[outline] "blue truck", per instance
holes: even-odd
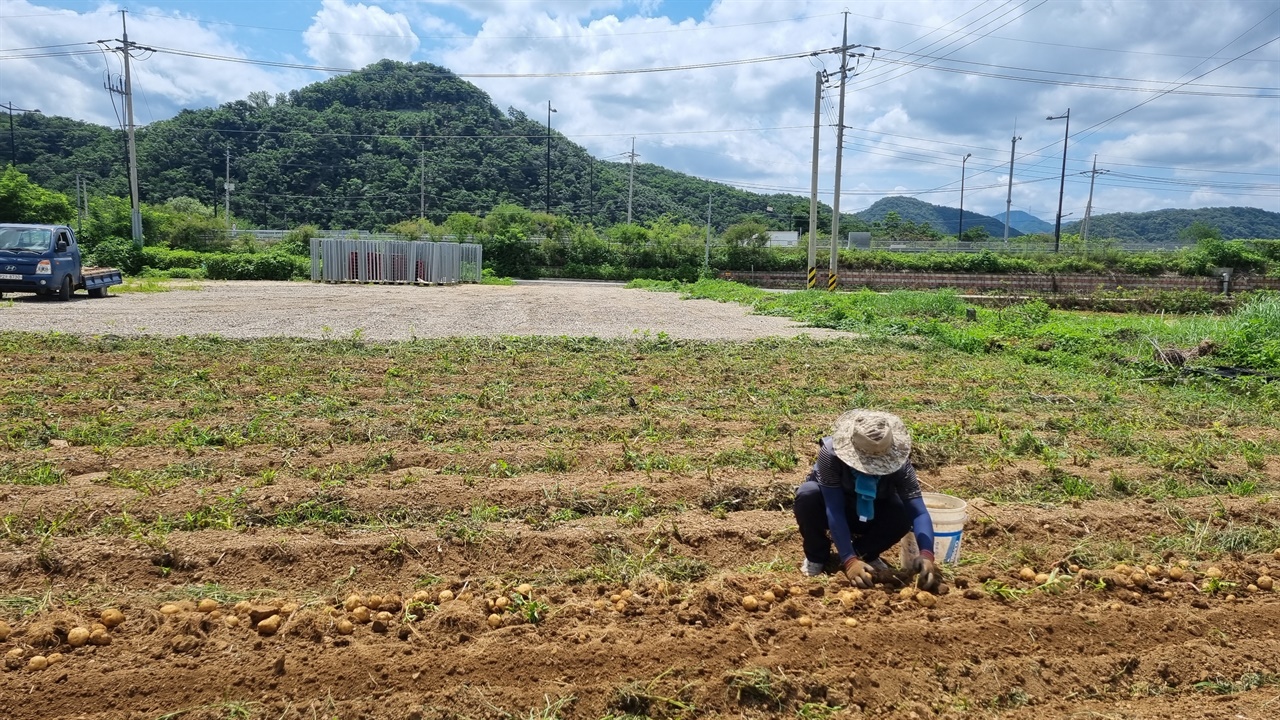
[[[63,301],[70,300],[76,290],[84,288],[92,298],[106,298],[109,286],[122,284],[123,280],[119,269],[83,267],[80,247],[71,228],[63,225],[0,224],[0,298],[7,292],[35,293],[44,296],[54,296]]]

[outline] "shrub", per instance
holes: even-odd
[[[213,254],[205,256],[205,270],[209,279],[230,280],[286,280],[309,277],[310,264],[306,259],[278,252],[265,253]]]
[[[141,250],[129,239],[118,237],[110,237],[97,244],[85,259],[85,264],[103,267],[112,267],[120,269],[123,273],[132,275],[140,272],[143,264],[143,255]]]
[[[203,266],[206,254],[191,250],[177,250],[156,246],[148,246],[141,250],[143,265],[159,270],[168,270],[176,268],[197,269]]]

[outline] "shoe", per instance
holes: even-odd
[[[812,577],[819,576],[825,572],[825,568],[823,563],[816,563],[811,561],[807,558],[804,558],[800,567],[802,573],[807,576]]]

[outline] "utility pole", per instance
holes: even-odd
[[[963,207],[965,180],[965,166],[972,153],[967,153],[962,159],[962,179],[960,193],[960,213],[957,237],[957,243],[961,242],[963,238]]]
[[[122,38],[117,40],[121,46],[112,49],[121,53],[123,60],[123,86],[115,86],[108,80],[106,86],[109,91],[123,96],[126,114],[126,126],[131,202],[132,239],[136,245],[141,246],[143,242],[137,174],[137,161],[131,77],[131,52],[136,49],[146,50],[154,52],[154,49],[131,42],[127,35],[127,25],[126,10],[121,10],[122,22]],[[104,43],[110,41],[98,41]]]
[[[627,219],[627,224],[632,224],[632,209],[634,180],[634,170],[636,154],[634,149],[635,145],[635,139],[633,136],[631,150],[629,154],[630,162]]]
[[[1090,226],[1092,200],[1095,180],[1098,174],[1104,174],[1108,172],[1107,170],[1099,171],[1096,166],[1096,153],[1093,160],[1093,168],[1089,173],[1091,177],[1089,194],[1081,230],[1081,241],[1087,252],[1087,244]]]
[[[419,213],[420,220],[425,218],[425,151],[420,146],[420,215]]]
[[[708,190],[708,209],[707,216],[706,239],[704,255],[704,271],[709,271],[709,252],[711,233],[712,190]]]
[[[547,103],[548,112],[547,117],[546,163],[546,181],[545,212],[550,214],[551,210],[551,144],[552,140],[551,129],[551,114],[558,111],[553,108],[550,99]]]
[[[824,72],[818,71],[815,75],[815,105],[813,127],[811,182],[807,271],[807,289],[811,290],[816,287],[816,256],[817,242],[818,200],[820,125],[821,101]]]
[[[80,173],[76,173],[76,196],[77,226],[76,231],[78,235],[82,230],[84,215],[83,208],[87,206],[87,192],[82,191],[82,177]]]
[[[1009,240],[1010,219],[1011,207],[1011,198],[1014,160],[1014,156],[1016,148],[1016,144],[1021,138],[1016,135],[1016,121],[1015,123],[1015,133],[1012,137],[1010,161],[1008,184],[1008,191],[1006,205],[1006,218],[1004,230],[1004,243],[1007,247]]]
[[[225,204],[224,209],[224,218],[229,234],[231,230],[230,201],[230,194],[234,187],[230,180],[229,174],[230,162],[230,151],[227,147],[226,154],[226,171],[224,182],[224,200]]]
[[[836,153],[833,204],[833,217],[829,260],[828,291],[835,291],[837,280],[838,245],[840,218],[840,199],[845,105],[848,65],[848,52],[850,48],[847,41],[847,28],[849,12],[845,10],[841,49],[840,96],[838,106],[837,144]]]
[[[1060,252],[1061,223],[1062,217],[1062,208],[1065,185],[1065,170],[1069,135],[1070,107],[1064,114],[1059,116],[1048,116],[1046,120],[1066,119],[1066,128],[1064,132],[1064,141],[1062,167],[1060,183],[1060,192],[1057,215],[1055,225],[1055,238],[1054,253]]]
[[[596,159],[588,154],[589,176],[589,221],[593,222],[595,214],[595,190],[594,171]]]
[[[2,106],[7,109],[9,118],[9,127],[11,154],[11,164],[16,168],[16,143],[14,127],[14,112],[33,113],[41,113],[40,109],[25,109],[14,106],[11,101]]]

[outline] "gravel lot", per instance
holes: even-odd
[[[682,300],[675,293],[628,290],[616,284],[546,281],[507,286],[471,285],[432,287],[381,285],[343,285],[296,282],[206,282],[174,281],[175,290],[157,293],[127,293],[93,301],[80,292],[69,304],[22,294],[0,302],[0,330],[53,331],[76,334],[148,335],[168,336],[212,334],[233,338],[282,336],[303,337],[350,337],[357,329],[368,341],[455,336],[539,335],[626,338],[663,332],[674,338],[711,340],[746,340],[774,336],[850,337],[845,333],[805,327],[786,319],[751,315],[740,305],[703,300]]]

